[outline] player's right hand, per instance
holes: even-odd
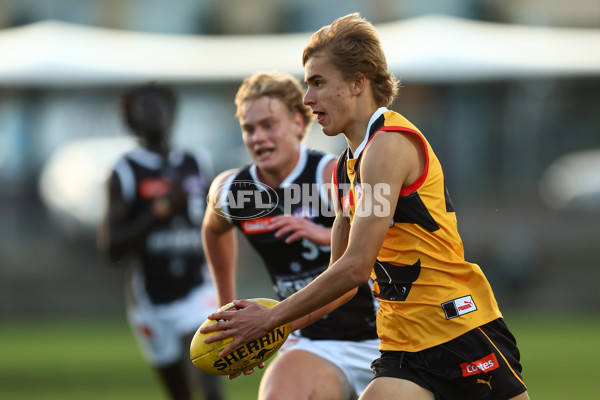
[[[276,231],[275,233],[275,237],[281,237],[289,234],[289,236],[285,238],[285,243],[289,244],[301,238],[305,238],[320,246],[329,246],[331,237],[331,229],[317,224],[305,218],[297,217],[289,215],[278,215],[280,216],[273,217],[269,227]]]

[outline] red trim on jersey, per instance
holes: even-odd
[[[401,188],[399,195],[399,197],[407,195],[414,192],[421,187],[425,180],[427,176],[429,167],[429,155],[427,149],[427,145],[423,136],[418,131],[406,128],[400,128],[396,126],[385,126],[373,133],[373,134],[368,140],[363,150],[363,154],[366,148],[369,143],[377,133],[381,131],[396,132],[403,132],[416,134],[421,140],[424,148],[426,158],[426,162],[425,167],[423,172],[413,183],[408,186]]]
[[[333,175],[332,177],[334,188],[336,198],[338,202],[340,202],[338,186],[337,171],[338,166],[339,158],[337,159],[333,171]]]

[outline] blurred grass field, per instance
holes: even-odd
[[[124,319],[114,318],[88,320],[55,318],[36,320],[12,319],[0,321],[0,400],[60,399],[65,400],[122,400],[140,399],[151,400],[166,399],[152,371],[141,358],[134,340]],[[505,313],[506,321],[517,338],[521,350],[524,375],[532,399],[599,399],[597,375],[600,356],[600,315],[545,315]],[[261,372],[231,381],[223,378],[229,400],[255,400]]]

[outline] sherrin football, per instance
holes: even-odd
[[[261,338],[241,344],[224,357],[218,355],[234,338],[228,338],[210,343],[204,343],[204,339],[218,333],[218,331],[205,334],[200,333],[201,328],[215,323],[218,321],[207,319],[196,332],[192,340],[190,348],[190,358],[195,366],[206,373],[218,375],[233,375],[251,369],[273,356],[286,340],[291,331],[291,323],[276,328]],[[279,302],[278,301],[266,298],[256,298],[251,300],[270,308]],[[216,310],[217,312],[235,310],[240,309],[232,303],[230,303]]]

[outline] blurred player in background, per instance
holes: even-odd
[[[401,115],[388,109],[397,93],[398,82],[389,71],[379,38],[373,26],[357,14],[350,14],[317,31],[303,52],[305,79],[308,86],[303,102],[312,108],[326,136],[344,135],[349,146],[338,159],[334,176],[336,187],[336,217],[332,230],[332,265],[303,289],[269,309],[245,300],[236,302],[242,311],[213,313],[209,318],[224,318],[204,331],[227,329],[204,341],[212,341],[231,336],[236,338],[223,353],[242,342],[260,337],[275,327],[327,307],[334,307],[344,302],[348,293],[373,279],[373,292],[380,302],[377,323],[381,354],[372,364],[374,378],[360,399],[528,399],[527,389],[521,377],[520,355],[513,336],[506,326],[491,288],[480,267],[465,260],[463,244],[457,229],[457,219],[446,188],[442,168],[433,150],[421,132]]]
[[[206,254],[218,291],[221,305],[236,299],[235,273],[237,261],[236,226],[263,259],[277,294],[282,300],[303,287],[326,269],[329,263],[331,227],[334,217],[330,193],[323,184],[331,182],[335,159],[332,155],[309,149],[301,143],[313,119],[309,108],[302,104],[303,90],[297,78],[281,73],[257,73],[245,80],[239,88],[235,100],[244,143],[254,162],[239,169],[226,171],[217,177],[211,187],[209,205],[202,227]],[[373,376],[368,364],[379,354],[375,325],[376,304],[367,284],[360,287],[356,296],[336,311],[292,334],[266,371],[260,386],[259,399],[356,399]],[[293,329],[301,328],[303,324],[296,324]]]
[[[190,399],[194,390],[200,387],[206,400],[218,400],[223,399],[220,378],[206,374],[196,369],[188,358],[191,339],[208,314],[216,308],[216,295],[204,259],[200,229],[206,205],[205,200],[212,176],[212,168],[206,158],[173,149],[169,143],[177,105],[174,91],[168,86],[149,84],[129,90],[122,98],[122,109],[126,124],[139,141],[139,146],[118,161],[110,177],[108,210],[99,231],[99,247],[114,261],[127,266],[127,314],[130,325],[147,361],[154,366],[171,399]]]

